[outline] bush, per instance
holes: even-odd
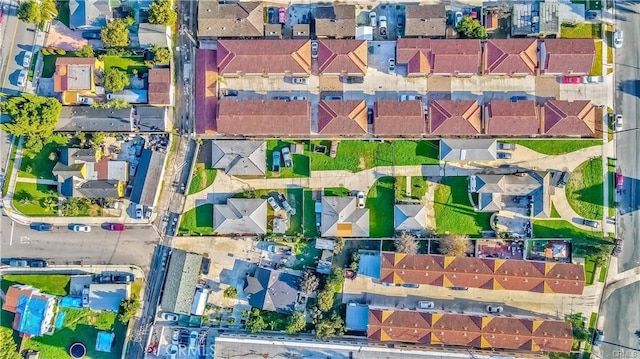
[[[224,291],[223,296],[226,298],[236,298],[238,294],[238,290],[236,288],[232,287],[227,287]]]
[[[56,52],[57,54],[62,56],[66,55],[66,51],[63,49],[57,49]]]

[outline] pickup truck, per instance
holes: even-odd
[[[275,172],[279,172],[280,170],[281,163],[280,156],[280,152],[278,151],[274,151],[273,154],[273,158],[272,171]]]

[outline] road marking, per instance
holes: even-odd
[[[20,238],[20,244],[30,244],[30,238],[28,236],[22,235]]]
[[[11,247],[13,242],[13,238],[14,232],[15,222],[11,221],[11,230],[10,241],[10,245]]]

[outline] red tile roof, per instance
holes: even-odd
[[[397,49],[396,60],[398,64],[406,64],[409,75],[416,75],[414,74],[427,75],[431,73],[431,64],[429,59],[431,54],[431,41],[433,40],[422,38],[402,38],[397,40]]]
[[[537,39],[523,38],[516,38],[512,39],[493,39],[486,42],[486,72],[489,74],[535,74],[536,67],[538,66]]]
[[[367,42],[364,40],[340,39],[325,39],[318,41],[318,70],[321,74],[348,75],[364,75],[367,71]]]
[[[242,101],[223,99],[218,102],[218,112],[217,127],[218,133],[222,134],[242,136],[290,136],[303,135],[308,136],[310,132],[310,103],[306,101],[260,100],[242,100]]]
[[[439,40],[425,39],[414,39],[404,38],[397,41],[397,60],[398,64],[407,64],[409,74],[443,74],[447,75],[464,74],[478,74],[481,62],[481,49],[479,40],[467,39],[443,39]]]
[[[543,57],[541,66],[544,73],[553,74],[589,74],[592,68],[595,60],[595,44],[593,39],[545,39],[543,47],[546,51],[540,53]]]
[[[474,135],[482,133],[481,114],[481,109],[477,102],[472,100],[459,101],[441,100],[435,100],[429,103],[429,133],[439,135]]]
[[[91,88],[77,89],[69,88],[68,74],[69,70],[68,66],[91,66],[90,73],[86,76],[89,76],[91,81],[93,80],[92,72],[95,70],[96,62],[96,58],[63,57],[57,57],[55,64],[55,72],[53,76],[54,82],[54,92],[62,92],[72,90],[88,90]]]
[[[597,124],[596,107],[588,100],[577,100],[572,102],[556,100],[549,100],[542,106],[541,121],[544,134],[553,135],[576,135],[590,137],[595,136],[597,131]]]
[[[400,102],[395,100],[378,100],[374,106],[374,135],[394,135],[415,137],[420,136],[425,133],[425,120],[424,111],[422,107],[422,102],[418,100]]]
[[[369,315],[367,335],[369,339],[385,342],[403,342],[434,345],[456,345],[474,347],[484,349],[504,349],[555,352],[571,352],[573,336],[571,323],[562,321],[496,316],[488,316],[402,310],[370,309]]]
[[[367,107],[365,102],[361,100],[352,100],[346,101],[334,100],[328,101],[322,100],[318,107],[318,132],[322,134],[335,135],[366,134],[368,129],[367,118]]]
[[[509,101],[492,101],[485,105],[485,126],[486,134],[493,135],[498,135],[513,136],[517,135],[528,136],[540,133],[540,120],[538,114],[538,109],[534,101],[519,101],[515,102]]]
[[[4,302],[2,306],[2,309],[10,312],[15,313],[18,302],[18,298],[23,295],[27,296],[31,296],[34,291],[33,288],[22,289],[19,286],[14,285],[9,287],[5,295]]]
[[[215,133],[217,129],[216,121],[217,113],[217,81],[218,75],[216,50],[196,49],[195,56],[195,77],[194,81],[195,119],[195,130],[197,134],[206,134]]]
[[[217,50],[217,62],[220,75],[261,75],[276,74],[299,75],[309,74],[311,69],[310,40],[282,40],[219,40]]]
[[[148,103],[154,105],[169,105],[172,103],[171,98],[171,68],[164,68],[162,69],[150,69],[148,73],[148,80],[149,84],[148,89]]]
[[[497,290],[514,290],[544,293],[582,294],[585,282],[584,270],[582,266],[569,263],[544,262],[467,257],[454,257],[435,255],[412,255],[399,253],[383,252],[381,256],[381,270],[380,281],[384,283],[402,284],[406,283],[432,285],[448,287],[467,287]]]

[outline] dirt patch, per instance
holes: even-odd
[[[427,81],[427,88],[429,92],[438,91],[446,92],[450,92],[451,90],[451,79],[448,77],[429,77]]]
[[[365,160],[364,158],[360,157],[359,162],[359,166],[358,164],[359,170],[364,170],[366,169],[366,165]]]
[[[426,183],[427,189],[424,196],[421,200],[422,203],[425,204],[427,220],[426,221],[426,228],[430,230],[435,231],[436,226],[434,204],[434,198],[435,190],[437,186],[437,182],[439,181],[439,177],[434,177],[428,179]]]

